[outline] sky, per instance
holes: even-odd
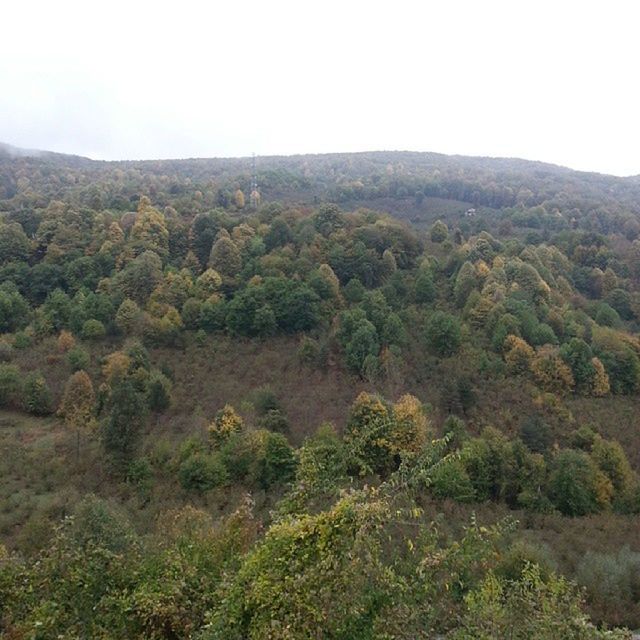
[[[356,0],[239,0],[181,1],[22,0],[3,3],[0,37],[0,140],[17,146],[73,153],[99,159],[145,159],[393,150],[433,151],[451,154],[518,157],[618,175],[640,174],[640,84],[638,80],[640,6],[633,1],[513,0],[364,1]]]

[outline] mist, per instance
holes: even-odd
[[[99,159],[173,158],[389,150],[407,150],[525,158],[618,175],[640,174],[640,130],[636,125],[639,92],[636,77],[638,8],[627,2],[596,3],[508,2],[503,1],[430,3],[400,2],[300,3],[278,0],[268,3],[243,1],[207,5],[189,0],[165,5],[148,2],[36,2],[32,0],[4,7],[4,33],[0,44],[0,141],[17,146],[77,154]]]

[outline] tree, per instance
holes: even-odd
[[[407,394],[401,397],[393,406],[393,426],[391,432],[390,439],[393,450],[398,453],[407,452],[416,453],[420,452],[427,440],[430,430],[429,421],[424,411],[422,403],[414,396]]]
[[[78,463],[80,458],[80,441],[81,433],[91,433],[95,427],[95,395],[93,385],[90,378],[86,372],[82,370],[74,373],[67,381],[57,413],[63,418],[66,426],[76,432],[76,458]]]
[[[48,415],[52,410],[52,397],[51,392],[45,379],[39,372],[34,372],[27,375],[24,381],[23,388],[23,405],[26,411],[32,414],[39,416]]]
[[[559,356],[557,349],[547,345],[538,349],[530,365],[534,378],[537,384],[544,389],[551,392],[560,394],[568,392],[572,390],[574,385],[574,379],[571,370]]]
[[[440,220],[437,220],[432,226],[430,230],[430,235],[431,241],[437,243],[441,243],[445,241],[448,237],[448,229],[447,225]]]
[[[144,304],[152,292],[162,282],[162,262],[158,254],[148,250],[138,256],[114,277],[114,285],[122,291],[126,297],[130,298],[139,304]]]
[[[620,444],[615,441],[608,441],[597,435],[591,449],[591,457],[601,472],[603,472],[611,482],[616,496],[623,497],[629,494],[635,483],[635,477],[628,460]]]
[[[197,278],[196,283],[197,291],[203,299],[208,299],[219,291],[222,284],[222,278],[218,272],[212,268],[206,270]]]
[[[591,396],[600,397],[607,395],[610,390],[610,385],[609,378],[602,363],[599,358],[593,356],[591,362],[594,372],[591,382],[590,390]]]
[[[146,404],[141,393],[137,390],[131,377],[125,377],[117,380],[111,390],[108,403],[109,413],[102,427],[102,438],[104,447],[114,466],[120,473],[124,473],[136,454],[146,413]]]
[[[242,266],[242,260],[239,250],[228,235],[219,234],[215,243],[213,244],[209,258],[209,266],[220,274],[223,278],[232,279],[236,277]]]
[[[384,474],[392,468],[394,461],[394,446],[392,442],[392,435],[394,426],[390,409],[379,396],[361,392],[355,400],[351,408],[345,431],[345,443],[347,447],[351,469],[363,475],[374,473]]]
[[[436,355],[442,357],[449,357],[457,353],[460,347],[462,339],[461,327],[459,321],[453,316],[441,311],[437,311],[430,316],[426,323],[424,331],[424,338],[428,348]]]
[[[19,292],[5,286],[0,292],[0,333],[7,332],[11,332],[24,327],[28,323],[31,314],[29,306],[27,302]]]
[[[372,356],[377,357],[379,353],[380,347],[377,331],[372,323],[365,319],[360,326],[355,331],[351,337],[345,348],[346,363],[349,368],[355,372],[362,374],[364,370],[364,364],[367,357]]]
[[[29,254],[30,245],[29,240],[22,227],[18,222],[0,222],[0,265],[16,261],[26,261]]]
[[[585,341],[579,338],[573,338],[562,346],[560,350],[560,355],[564,361],[571,369],[575,384],[576,391],[585,395],[591,392],[596,371],[592,361],[593,355],[590,347]]]
[[[571,516],[581,516],[598,511],[600,507],[597,485],[598,477],[598,468],[586,452],[566,449],[556,455],[552,463],[549,484],[550,496],[556,506],[563,514]]]
[[[131,335],[135,334],[139,326],[142,317],[142,313],[136,302],[128,298],[125,298],[116,312],[115,323],[119,330],[126,335]]]
[[[150,411],[160,413],[166,411],[171,404],[171,389],[172,385],[170,380],[165,375],[158,371],[152,371],[147,386],[147,400]]]
[[[454,286],[454,296],[456,305],[460,308],[464,307],[465,304],[469,295],[478,285],[478,281],[475,268],[469,261],[464,262],[457,275]]]
[[[156,209],[152,207],[148,198],[143,196],[140,201],[135,221],[130,234],[130,240],[136,254],[140,254],[146,251],[152,251],[162,257],[167,257],[169,249],[169,233],[163,215]]]
[[[234,199],[235,204],[238,209],[243,209],[245,206],[245,197],[243,191],[240,189],[235,190]]]
[[[436,291],[431,271],[427,269],[421,269],[416,276],[414,294],[417,303],[422,304],[432,302],[435,298]]]
[[[293,235],[290,227],[286,221],[280,217],[278,217],[273,220],[268,232],[267,233],[264,238],[265,246],[267,251],[271,251],[279,247],[282,247],[293,241]]]
[[[208,428],[209,437],[214,447],[219,447],[232,435],[241,431],[244,426],[244,421],[236,412],[232,405],[226,404],[222,409],[217,412],[214,419]]]

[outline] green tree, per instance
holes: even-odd
[[[48,415],[52,410],[52,394],[44,377],[38,372],[32,372],[26,376],[23,384],[22,399],[25,410],[30,413],[39,416]]]
[[[442,311],[438,311],[431,315],[427,320],[424,331],[424,339],[429,349],[436,355],[443,357],[448,357],[457,353],[460,347],[462,340],[462,335],[459,321],[453,316]]]
[[[124,472],[136,454],[146,413],[146,403],[130,377],[124,377],[117,381],[111,391],[109,399],[109,413],[102,427],[102,439],[104,447],[113,464],[118,471]]]

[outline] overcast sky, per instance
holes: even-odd
[[[418,1],[296,0],[140,1],[10,0],[3,3],[0,39],[0,141],[26,147],[80,154],[99,159],[202,157],[399,149],[475,155],[514,156],[620,175],[640,174],[639,10],[632,1],[460,0]]]

